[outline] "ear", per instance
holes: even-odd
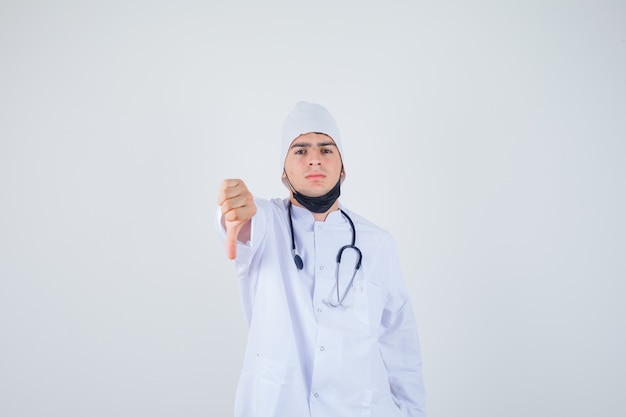
[[[289,183],[288,178],[285,171],[283,169],[283,172],[281,178],[282,183],[292,192],[292,188]]]

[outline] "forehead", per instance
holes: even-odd
[[[332,145],[336,146],[335,142],[331,137],[322,133],[313,132],[309,133],[303,134],[294,139],[289,148],[299,145],[310,145],[325,146]]]

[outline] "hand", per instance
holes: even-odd
[[[235,259],[237,247],[237,240],[247,242],[250,238],[250,221],[257,211],[253,196],[247,188],[242,180],[238,179],[227,179],[222,182],[219,191],[217,201],[221,208],[222,214],[222,218],[226,231],[226,254],[229,259]]]

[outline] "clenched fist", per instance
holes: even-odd
[[[247,242],[250,238],[250,220],[256,213],[257,209],[252,195],[242,180],[238,179],[227,179],[222,182],[219,191],[217,201],[221,208],[223,223],[226,230],[226,254],[229,259],[233,259],[236,257],[237,241]]]

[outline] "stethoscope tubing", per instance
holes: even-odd
[[[348,214],[343,209],[339,209],[342,214],[350,224],[352,235],[351,243],[341,247],[337,254],[336,261],[337,263],[335,277],[335,281],[337,300],[337,304],[332,303],[330,300],[324,300],[325,304],[335,307],[341,306],[346,307],[343,303],[349,291],[352,286],[357,273],[361,266],[362,262],[362,252],[356,245],[356,229],[354,223]],[[342,296],[340,293],[339,284],[339,272],[342,256],[346,249],[352,249],[356,251],[357,255],[357,260],[350,280]],[[288,205],[288,213],[291,243],[291,250],[294,262],[298,270],[302,270],[304,265],[302,258],[296,253],[295,236],[293,226],[291,207],[293,203],[289,202]]]

